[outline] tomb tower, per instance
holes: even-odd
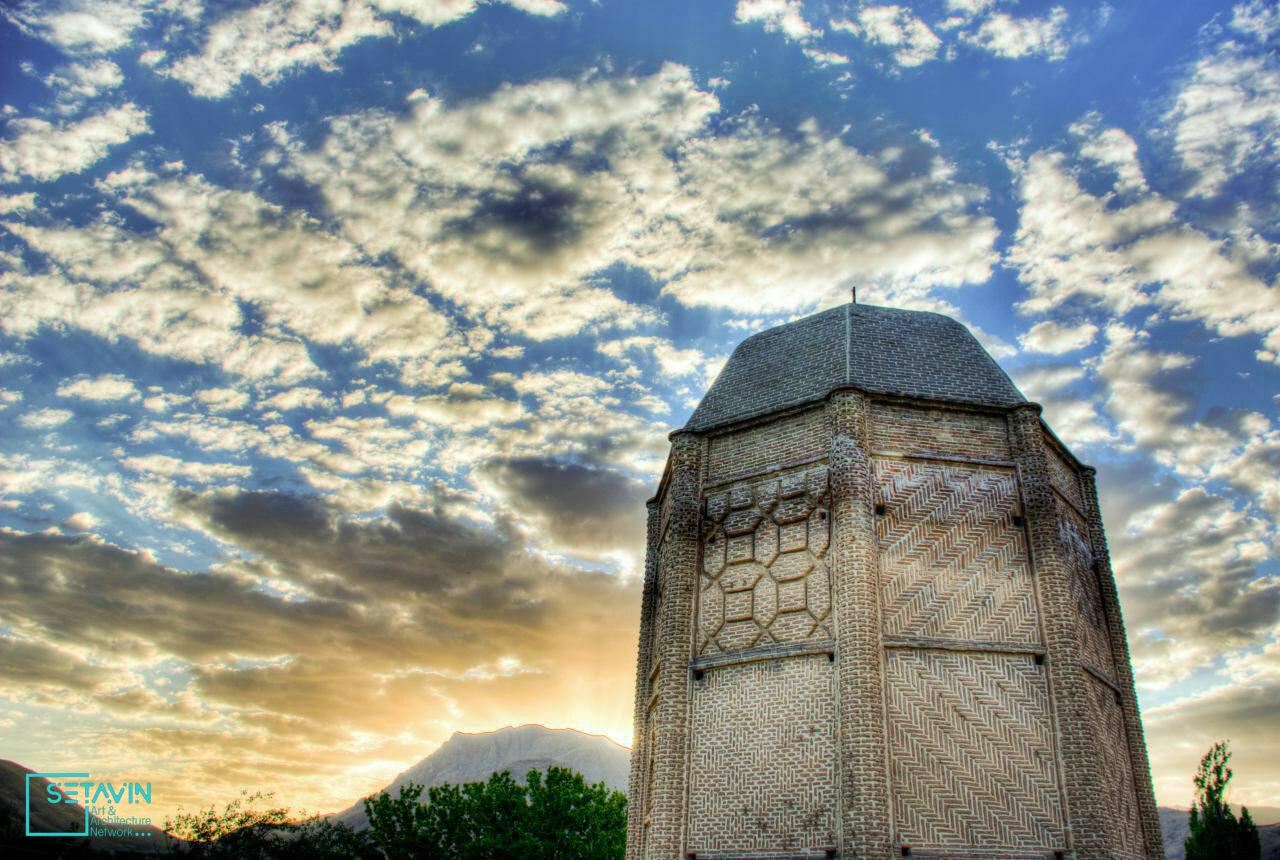
[[[628,860],[691,858],[1163,858],[1162,846],[1124,628],[1098,506],[1093,469],[1075,459],[964,325],[942,315],[849,303],[757,334],[739,345],[683,429],[673,432],[666,471],[648,508],[647,551],[637,668],[627,854]]]

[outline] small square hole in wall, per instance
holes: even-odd
[[[695,681],[699,681],[703,680],[704,676],[704,670],[700,669],[695,669],[693,672],[693,677]]]
[[[1115,701],[1118,706],[1123,706],[1123,703],[1121,695],[1119,692],[1114,692]]]
[[[825,852],[825,857],[829,860],[833,860],[837,857],[837,853],[836,849],[827,849]]]
[[[1012,518],[1012,523],[1015,528],[1022,528],[1024,525],[1024,517],[1016,513]]]
[[[911,856],[911,848],[907,845],[903,845],[901,848],[901,856],[906,857]]]
[[[1044,665],[1045,659],[1043,654],[1035,654],[1034,657],[1034,664],[1038,666]]]
[[[1059,850],[1054,852],[1054,860],[1065,860],[1067,854],[1063,851]]]
[[[878,516],[884,516],[886,513],[886,508],[884,504],[876,504],[874,510],[875,514]]]

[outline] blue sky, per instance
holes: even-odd
[[[454,732],[528,721],[571,726],[628,741],[643,508],[665,458],[665,433],[681,425],[733,346],[748,333],[848,299],[941,311],[966,321],[1099,479],[1161,803],[1186,802],[1195,761],[1214,738],[1233,739],[1239,800],[1280,806],[1280,598],[1276,521],[1280,514],[1280,62],[1280,15],[1272,3],[1048,3],[966,0],[892,5],[764,1],[600,4],[571,0],[273,0],[224,3],[71,0],[10,5],[0,15],[0,740],[5,756],[39,767],[154,773],[161,804],[218,800],[243,787],[275,789],[286,804],[328,810],[382,784]]]

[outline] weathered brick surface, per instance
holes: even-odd
[[[1006,462],[1009,458],[1007,429],[1002,415],[966,411],[954,408],[913,406],[896,403],[874,404],[872,412],[870,442],[873,453],[888,452],[919,455],[936,454]]]
[[[831,429],[830,484],[833,532],[840,724],[839,764],[842,811],[842,847],[851,858],[887,857],[890,843],[889,801],[884,716],[883,661],[876,536],[873,505],[874,488],[871,461],[867,452],[869,403],[863,395],[843,389],[832,394],[826,407]]]
[[[708,669],[694,685],[692,739],[690,761],[690,823],[687,851],[705,854],[822,853],[836,845],[836,722],[833,666],[824,654],[761,662],[753,662]]]
[[[1042,857],[1066,846],[1053,745],[1053,732],[1046,676],[1031,655],[910,649],[889,651],[886,661],[890,771],[893,799],[895,843],[917,849],[1038,849]]]
[[[658,549],[660,510],[656,501],[651,500],[648,505],[646,537],[646,554],[641,611],[640,633],[637,651],[637,663],[633,726],[633,744],[628,789],[628,795],[632,800],[628,810],[627,855],[633,857],[640,856],[643,842],[644,824],[650,799],[648,781],[653,770],[648,766],[653,753],[650,743],[652,728],[649,718],[649,705],[653,691],[650,684],[650,672],[654,659],[655,620],[658,592]]]
[[[910,844],[912,856],[961,858],[1161,858],[1162,848],[1125,635],[1090,469],[1079,466],[995,367],[976,360],[954,330],[937,342],[902,339],[936,325],[874,308],[826,311],[736,354],[687,431],[674,435],[670,462],[651,512],[637,679],[628,858],[688,858],[896,857]],[[930,360],[900,369],[898,357],[914,351]],[[750,402],[737,405],[721,395],[735,390]],[[855,327],[871,340],[854,344]]]
[[[896,459],[875,459],[876,500],[885,512],[877,517],[884,631],[887,636],[941,637],[960,640],[1032,644],[1041,643],[1041,634],[1024,530],[1013,521],[1020,508],[1016,477],[1012,469]]]
[[[1066,498],[1074,507],[1078,511],[1084,512],[1085,507],[1081,486],[1080,477],[1077,471],[1057,449],[1056,445],[1046,444],[1046,461],[1052,486]]]
[[[726,481],[735,476],[757,472],[826,453],[827,431],[822,408],[810,410],[732,432],[710,437],[706,483],[710,486]]]
[[[828,553],[830,526],[827,498],[828,472],[825,464],[785,470],[710,492],[704,502],[702,565],[698,611],[697,655],[729,653],[761,646],[831,640],[831,580]]]
[[[1137,798],[1139,824],[1147,857],[1153,860],[1163,860],[1164,855],[1162,834],[1160,829],[1143,730],[1132,673],[1129,649],[1115,581],[1111,566],[1096,490],[1095,469],[1085,466],[1081,471],[1081,488],[1101,595],[1111,641],[1116,684],[1119,694],[1133,783]]]
[[[1087,525],[1073,509],[1064,506],[1059,523],[1060,537],[1070,575],[1070,589],[1075,612],[1076,637],[1080,645],[1082,658],[1087,665],[1114,683],[1116,678],[1109,627],[1102,598],[1098,574],[1095,568],[1095,558]]]
[[[654,751],[651,799],[647,813],[645,848],[647,857],[664,858],[682,856],[685,834],[690,679],[688,665],[692,656],[693,614],[698,578],[702,440],[692,434],[680,433],[673,437],[670,459],[670,479],[665,488],[670,518],[660,543],[658,582],[660,597],[655,625],[658,632],[654,642],[658,668],[655,692],[657,699],[650,718],[654,721]]]

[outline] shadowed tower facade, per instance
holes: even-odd
[[[1125,635],[1098,508],[1093,471],[1070,453],[965,327],[942,315],[850,304],[757,334],[740,344],[684,428],[672,434],[669,462],[648,512],[648,541],[637,669],[627,857],[634,858],[846,857],[1163,858],[1161,840]]]

